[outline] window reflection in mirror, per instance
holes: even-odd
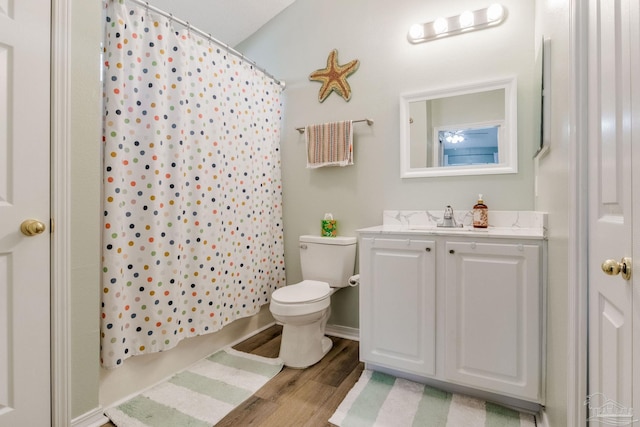
[[[419,101],[409,103],[410,112],[411,162],[411,168],[444,166],[442,148],[438,139],[437,129],[453,131],[461,131],[474,128],[476,123],[491,122],[503,122],[505,117],[504,94],[504,89]],[[447,144],[447,150],[459,149],[463,146],[471,145],[471,141],[461,145]],[[473,159],[469,157],[469,163],[463,163],[461,157],[455,164],[473,164]],[[497,138],[493,142],[497,151]],[[476,135],[473,140],[478,144]]]
[[[495,164],[499,164],[499,144],[500,124],[492,125],[474,125],[470,127],[457,126],[444,129],[435,129],[434,134],[438,136],[434,139],[438,142],[434,146],[434,158],[437,158],[439,166],[453,166],[472,165]]]
[[[413,93],[401,96],[401,119],[403,124],[401,138],[401,170],[403,178],[434,176],[509,173],[517,173],[516,91],[515,78],[511,78],[446,89]]]

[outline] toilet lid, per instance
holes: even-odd
[[[297,284],[283,287],[275,291],[272,295],[272,299],[280,303],[305,303],[314,302],[325,298],[330,295],[331,289],[327,282],[309,280],[305,280]]]

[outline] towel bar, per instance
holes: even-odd
[[[374,121],[370,119],[364,118],[366,119],[355,120],[351,122],[354,123],[365,122],[368,123],[366,124],[370,126],[374,124]],[[299,127],[295,129],[301,134],[303,134],[305,131],[305,127]]]

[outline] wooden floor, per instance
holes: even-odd
[[[305,370],[285,368],[250,398],[225,417],[215,426],[302,427],[322,427],[333,426],[327,421],[358,379],[363,369],[363,365],[359,360],[357,342],[341,338],[331,337],[334,344],[329,353],[317,364]],[[274,358],[278,357],[282,327],[276,325],[233,347],[237,350],[262,356]],[[114,427],[110,422],[101,427]]]

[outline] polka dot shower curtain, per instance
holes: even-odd
[[[272,291],[285,283],[280,162],[281,86],[261,71],[198,34],[133,2],[107,0],[104,64],[104,174],[103,275],[101,322],[101,361],[107,369],[122,364],[127,357],[170,349],[184,338],[214,332],[238,318],[254,315],[270,298]]]

